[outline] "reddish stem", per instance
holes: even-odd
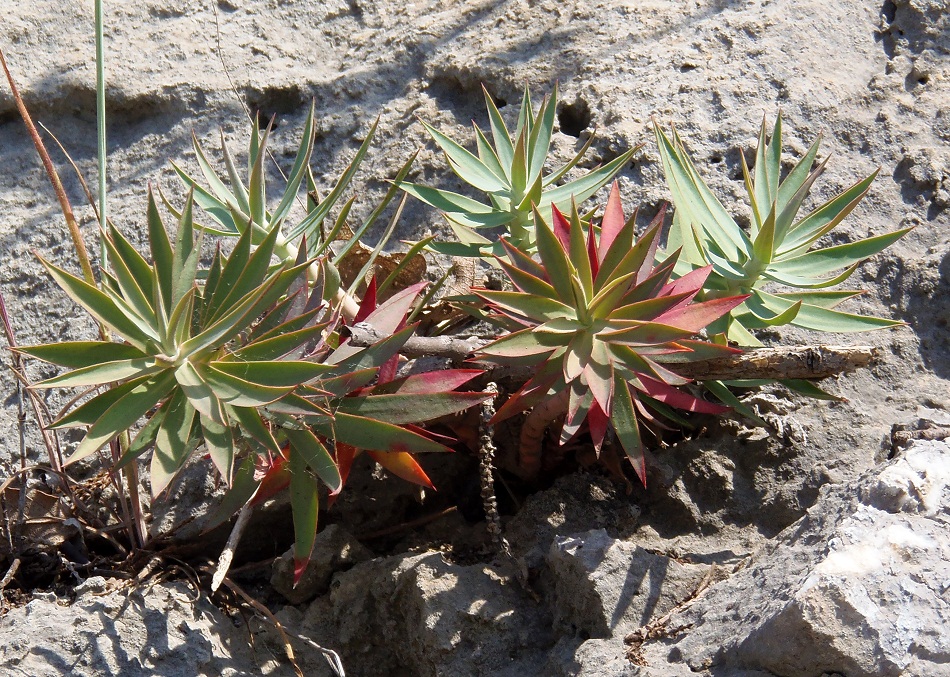
[[[545,431],[549,424],[558,417],[566,413],[569,401],[569,390],[565,389],[552,397],[542,402],[532,409],[526,417],[522,426],[519,443],[518,465],[523,477],[529,479],[537,476],[541,468],[541,457],[542,447]]]

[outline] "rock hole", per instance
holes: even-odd
[[[508,101],[502,97],[492,92],[488,86],[483,84],[483,86],[487,92],[497,109],[501,109],[508,105]]]
[[[894,22],[896,15],[896,7],[895,3],[890,0],[886,0],[883,4],[881,9],[881,13],[884,18],[887,22],[889,24]]]
[[[558,110],[558,120],[561,132],[579,139],[581,132],[590,127],[591,119],[591,114],[587,102],[582,99],[578,99],[572,104],[561,105]]]
[[[710,165],[711,164],[720,164],[722,163],[724,159],[722,156],[718,155],[714,155],[709,158]]]
[[[248,90],[246,97],[247,104],[251,111],[258,114],[258,124],[261,129],[265,128],[271,117],[277,116],[273,126],[274,130],[279,126],[280,118],[285,115],[291,115],[298,111],[304,103],[304,95],[297,85],[286,87],[266,87],[262,90]]]

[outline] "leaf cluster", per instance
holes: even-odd
[[[756,346],[755,329],[788,324],[825,331],[855,331],[894,326],[896,322],[841,312],[836,305],[860,292],[828,289],[846,280],[861,262],[900,238],[906,229],[832,247],[820,243],[868,193],[873,174],[802,217],[799,212],[827,160],[813,170],[819,142],[781,179],[781,117],[767,140],[764,122],[753,169],[742,166],[753,217],[749,233],[739,226],[706,186],[675,131],[669,136],[656,126],[656,138],[675,209],[666,249],[661,248],[664,210],[636,237],[636,214],[626,219],[615,182],[599,222],[577,206],[612,181],[636,148],[574,180],[558,185],[587,153],[591,139],[566,165],[545,171],[554,132],[557,88],[534,114],[527,88],[513,135],[486,90],[491,140],[475,125],[475,154],[426,124],[455,174],[485,195],[485,201],[405,181],[413,158],[402,167],[382,201],[354,232],[346,224],[354,199],[343,200],[374,135],[376,123],[326,199],[320,199],[310,165],[315,135],[312,107],[281,197],[272,201],[267,195],[265,161],[270,127],[250,131],[246,182],[222,139],[225,176],[219,175],[195,138],[194,149],[202,180],[174,166],[190,193],[181,210],[160,196],[179,224],[172,243],[152,193],[148,200],[149,260],[112,224],[99,233],[108,263],[97,286],[40,259],[57,284],[115,336],[115,340],[63,342],[20,349],[23,353],[69,370],[37,386],[85,389],[52,426],[89,428],[68,462],[86,458],[108,443],[123,439],[120,467],[151,450],[152,494],[160,495],[197,449],[204,447],[229,490],[218,519],[288,489],[293,507],[298,577],[315,541],[321,481],[333,498],[342,490],[355,457],[364,451],[390,472],[409,481],[432,487],[415,453],[448,451],[445,440],[422,425],[484,401],[484,393],[458,391],[480,371],[460,368],[399,376],[400,351],[415,331],[423,282],[377,301],[399,270],[378,285],[373,277],[358,304],[353,299],[392,233],[399,209],[349,289],[342,289],[336,266],[357,244],[401,190],[443,211],[460,240],[454,243],[417,242],[407,259],[427,245],[441,252],[481,257],[490,253],[510,281],[510,290],[473,290],[503,333],[477,356],[495,364],[536,367],[532,377],[497,411],[495,422],[529,410],[546,424],[561,414],[559,441],[562,445],[587,430],[598,451],[614,435],[642,481],[646,481],[641,425],[656,429],[684,420],[681,412],[718,414],[728,409],[700,398],[676,366],[739,352],[727,342]],[[366,348],[351,345],[346,325],[368,321],[384,339]],[[236,239],[229,255],[217,247],[207,267],[201,263],[201,233]],[[306,184],[306,216],[291,224],[294,205]],[[722,384],[709,385],[722,401],[739,404]],[[505,232],[495,243],[478,232],[493,228]],[[200,225],[192,215],[197,205],[211,221]]]
[[[532,254],[537,248],[532,209],[547,210],[552,204],[566,211],[572,201],[582,202],[606,185],[627,163],[637,149],[630,149],[616,158],[576,179],[556,186],[584,158],[594,138],[593,134],[572,159],[554,171],[544,172],[554,132],[558,91],[556,85],[551,95],[545,96],[537,113],[533,113],[529,89],[525,88],[515,131],[511,134],[490,94],[484,89],[492,140],[473,122],[477,153],[472,153],[446,135],[426,123],[422,123],[443,152],[450,167],[459,178],[486,195],[488,204],[460,194],[409,182],[400,185],[404,191],[443,212],[460,242],[432,245],[435,250],[454,255],[479,256],[492,250],[501,253],[491,240],[478,233],[479,229],[502,228],[510,244]]]
[[[502,239],[508,257],[498,260],[512,283],[514,291],[478,290],[477,294],[510,325],[518,329],[480,350],[482,358],[501,363],[539,365],[533,377],[495,414],[498,421],[567,392],[567,407],[559,441],[564,444],[576,435],[586,421],[598,452],[603,443],[609,422],[643,482],[646,476],[637,417],[650,421],[674,408],[707,413],[722,413],[728,409],[699,399],[677,387],[687,384],[668,364],[733,353],[733,349],[692,339],[702,329],[744,301],[744,295],[701,302],[694,301],[711,269],[705,268],[671,281],[679,251],[655,263],[664,212],[660,212],[641,239],[634,238],[635,216],[626,221],[621,208],[618,184],[614,184],[597,235],[591,226],[586,233],[575,205],[569,219],[553,206],[551,226],[535,211],[535,228],[540,261],[536,261]]]
[[[750,293],[749,299],[713,328],[745,347],[761,345],[752,330],[789,324],[823,332],[856,332],[896,326],[898,321],[851,314],[835,309],[839,304],[863,292],[850,290],[829,290],[846,280],[865,259],[880,252],[908,232],[908,228],[835,246],[822,246],[822,240],[851,212],[866,195],[877,172],[861,180],[801,217],[799,212],[817,178],[826,170],[827,158],[813,169],[821,142],[819,137],[782,180],[781,152],[782,120],[778,115],[769,140],[764,119],[752,171],[741,154],[744,181],[753,216],[748,233],[740,227],[705,184],[675,131],[668,137],[657,124],[655,131],[665,177],[676,208],[668,246],[683,248],[683,270],[712,266],[704,291],[706,298]],[[793,291],[766,291],[765,286],[790,287]]]

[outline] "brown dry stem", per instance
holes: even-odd
[[[878,349],[867,346],[842,346],[818,345],[769,348],[753,348],[736,355],[686,363],[668,363],[669,368],[681,376],[697,380],[787,379],[820,379],[839,374],[849,373],[872,364],[879,354]],[[447,336],[424,337],[412,336],[403,347],[400,353],[410,358],[426,356],[447,358],[457,364],[466,361],[473,367],[486,369],[488,379],[524,383],[532,374],[535,369],[515,368],[496,365],[474,359],[474,354],[481,348],[492,342],[495,338]],[[357,347],[368,347],[381,340],[387,338],[368,323],[359,323],[351,328],[350,344]]]

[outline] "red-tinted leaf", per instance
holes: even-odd
[[[666,211],[667,205],[663,204],[657,214],[651,222],[643,237],[649,241],[648,252],[640,267],[638,275],[638,280],[644,279],[650,275],[656,255]]]
[[[658,352],[653,354],[659,362],[668,363],[680,363],[701,361],[743,353],[741,349],[725,346],[704,341],[686,339],[677,341],[675,345],[680,346],[680,349],[662,353]]]
[[[598,338],[609,343],[618,343],[632,345],[656,345],[687,338],[696,332],[656,322],[638,322],[632,321],[628,323],[616,323],[622,327],[613,331],[606,331],[598,333]],[[630,326],[621,326],[626,324]]]
[[[399,364],[399,355],[393,355],[380,367],[377,378],[379,383],[387,383],[393,380],[398,372]]]
[[[667,283],[675,265],[680,250],[674,253],[653,270],[647,278],[638,277],[638,283],[630,289],[618,305],[622,306],[657,297],[662,289]]]
[[[359,309],[353,320],[354,324],[364,321],[377,307],[377,283],[375,273],[369,283],[360,304]]]
[[[676,294],[647,299],[616,308],[606,318],[612,320],[651,321],[656,319],[659,315],[688,301],[692,294]]]
[[[646,473],[642,442],[637,422],[637,416],[634,404],[637,400],[633,395],[628,385],[619,375],[615,373],[614,401],[610,419],[621,445],[626,453],[637,474],[644,486],[646,486]]]
[[[411,375],[407,377],[382,384],[379,384],[372,388],[372,395],[389,394],[431,394],[452,391],[484,372],[479,369],[448,369]]]
[[[591,223],[587,233],[587,255],[591,270],[592,277],[595,281],[599,273],[600,262],[597,250],[597,245],[594,232],[595,230]]]
[[[552,221],[553,231],[565,252],[570,251],[570,225],[564,216],[556,206],[552,205]]]
[[[548,362],[527,382],[502,405],[491,420],[492,425],[535,406],[545,398],[550,390],[559,383],[563,384],[560,365],[555,362]]]
[[[668,311],[656,318],[657,322],[680,328],[693,333],[697,333],[714,321],[725,315],[746,300],[750,295],[743,295],[691,304],[684,307],[675,308]]]
[[[415,433],[433,440],[447,446],[456,444],[459,440],[453,437],[436,433],[420,425],[414,424],[404,424],[402,427]]]
[[[263,474],[260,478],[260,485],[249,505],[255,506],[263,503],[285,489],[290,484],[290,472],[287,460],[283,454],[274,457],[270,464],[263,468]],[[284,445],[285,451],[288,445]]]
[[[603,444],[609,425],[609,417],[604,412],[600,405],[595,400],[588,413],[587,420],[589,429],[596,452],[599,454]]]
[[[369,323],[379,332],[384,335],[397,333],[413,305],[419,292],[426,286],[427,282],[420,282],[410,286],[391,297],[366,317],[365,321]]]
[[[335,446],[335,456],[341,477],[341,481],[340,490],[345,484],[355,459],[360,451],[351,445],[338,442]],[[339,491],[331,492],[330,496],[334,497],[338,495]]]
[[[712,264],[704,267],[695,269],[664,286],[660,293],[663,296],[678,294],[689,294],[690,298],[701,290],[712,269]]]
[[[566,415],[561,429],[560,444],[564,445],[568,443],[579,433],[591,406],[595,403],[590,391],[578,381],[571,384]]]
[[[513,246],[504,238],[500,238],[499,241],[506,251],[511,264],[526,273],[545,281],[549,280],[547,273],[543,267],[536,261],[519,249]]]
[[[499,264],[508,276],[515,288],[522,292],[539,296],[550,297],[554,297],[556,293],[553,287],[541,277],[528,273],[517,267],[510,264],[502,259],[496,257]]]
[[[598,264],[602,262],[621,231],[626,226],[620,197],[618,181],[614,181],[612,185],[601,224],[601,232],[597,260]]]
[[[721,414],[728,412],[731,408],[702,400],[662,382],[641,374],[639,378],[643,392],[661,402],[676,408],[696,413]]]
[[[535,332],[531,329],[524,329],[506,336],[484,347],[479,351],[481,356],[486,356],[494,361],[498,358],[516,358],[528,356],[538,356],[550,354],[558,345],[559,341],[556,335]]]
[[[435,490],[434,485],[421,467],[411,454],[404,452],[381,452],[369,451],[369,455],[384,468],[388,471],[404,480]]]

